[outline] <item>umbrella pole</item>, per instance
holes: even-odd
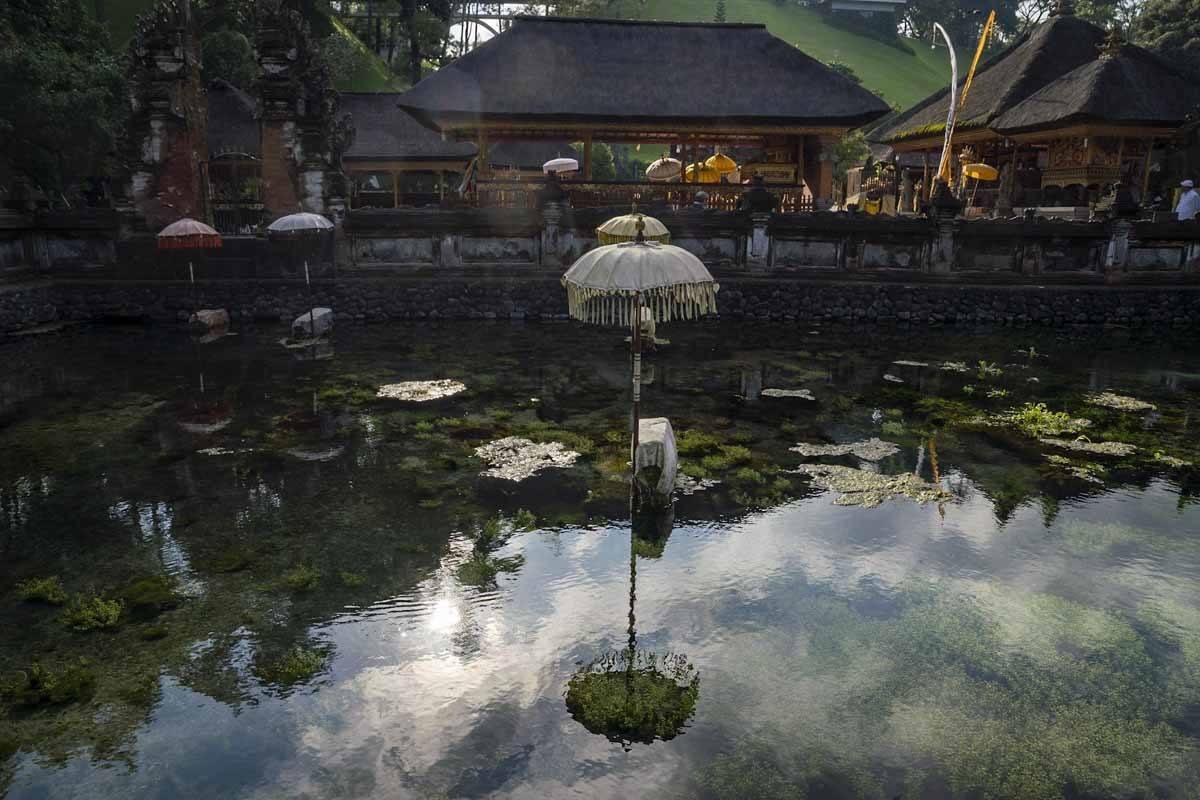
[[[191,291],[193,302],[194,310],[195,312],[197,304],[196,293],[196,288],[194,274],[193,262],[190,259],[188,263],[189,273],[189,278],[191,286]]]
[[[632,302],[632,321],[633,327],[631,339],[633,354],[632,378],[633,384],[632,419],[633,424],[631,461],[634,477],[632,484],[636,497],[636,455],[639,443],[640,421],[641,363],[640,292],[635,292]]]
[[[308,296],[310,308],[310,338],[316,338],[315,323],[311,282],[310,278],[308,262],[305,258],[304,264],[306,284],[308,288]]]

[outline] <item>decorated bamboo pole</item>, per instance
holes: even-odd
[[[633,329],[631,338],[633,363],[632,374],[633,385],[632,418],[633,423],[632,436],[631,463],[634,475],[633,485],[636,496],[636,457],[639,444],[641,376],[641,333],[640,292],[635,292],[632,301],[632,311],[631,316]]]

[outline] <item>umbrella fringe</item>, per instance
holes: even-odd
[[[652,288],[641,291],[642,305],[650,310],[656,323],[681,319],[692,320],[717,311],[716,296],[720,286],[714,281]],[[596,289],[566,283],[569,313],[572,318],[592,324],[629,326],[632,322],[631,301],[635,295],[633,291]]]

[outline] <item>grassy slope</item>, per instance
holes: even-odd
[[[927,41],[907,40],[915,55],[884,45],[875,40],[827,25],[817,12],[788,3],[778,3],[773,0],[726,0],[728,22],[755,22],[765,24],[773,34],[796,46],[807,54],[824,62],[839,61],[851,67],[867,88],[880,95],[889,103],[907,107],[949,84],[949,59],[944,49],[932,50]],[[628,2],[622,15],[633,18],[690,21],[712,21],[716,0],[645,0],[644,5]]]
[[[341,35],[349,39],[354,47],[362,56],[358,69],[347,80],[340,83],[337,88],[344,91],[369,92],[392,91],[406,87],[404,83],[398,79],[381,59],[370,51],[362,41],[339,20],[330,15],[333,28]],[[133,33],[137,16],[143,13],[153,4],[154,0],[104,0],[104,5],[113,42],[120,52]]]

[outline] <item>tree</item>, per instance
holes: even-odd
[[[1122,29],[1129,29],[1138,13],[1141,0],[1074,0],[1074,15],[1103,27],[1117,26]],[[1019,11],[1019,22],[1021,30],[1025,30],[1046,20],[1053,12],[1060,0],[1025,0],[1021,5]]]
[[[1194,0],[1145,0],[1135,27],[1135,37],[1137,42],[1176,64],[1179,68],[1200,78],[1200,5]]]
[[[901,19],[901,26],[908,35],[918,38],[931,36],[934,22],[940,23],[947,30],[955,47],[965,51],[973,51],[989,11],[996,10],[998,38],[1002,40],[1020,32],[1020,21],[1018,15],[1022,0],[911,0],[904,10]]]
[[[48,192],[62,192],[73,179],[103,174],[111,164],[124,115],[126,96],[122,63],[112,52],[106,28],[89,13],[83,0],[0,0],[0,156],[14,173],[21,174]]]
[[[725,0],[717,0],[714,14],[713,21],[717,23],[723,23],[727,21],[726,6]]]
[[[616,174],[613,152],[611,148],[607,143],[595,142],[592,148],[592,180],[615,180]]]
[[[257,74],[258,68],[253,46],[248,38],[241,32],[230,29],[223,29],[205,36],[202,41],[203,78],[207,81],[221,79],[240,88],[249,88]]]

